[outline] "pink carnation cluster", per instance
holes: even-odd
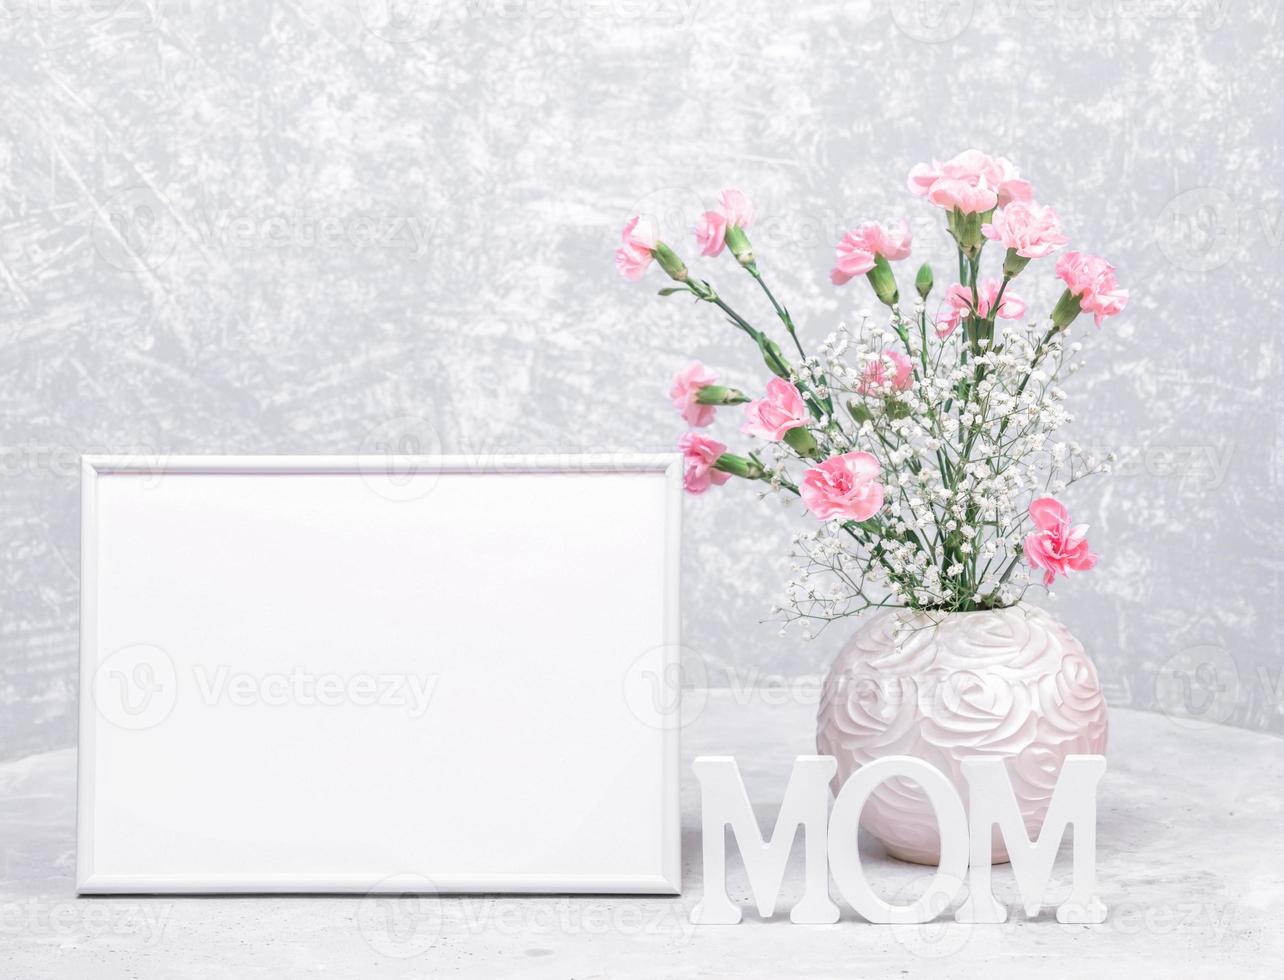
[[[838,519],[861,522],[873,517],[883,506],[885,489],[879,481],[881,466],[871,453],[860,451],[832,457],[805,472],[798,488],[804,505],[820,520]]]
[[[933,511],[941,490],[948,495],[959,476],[939,444],[958,438],[968,442],[952,451],[965,461],[978,434],[1003,437],[1011,414],[988,418],[987,390],[1012,390],[1023,407],[1034,397],[1026,384],[1052,349],[1047,340],[1085,311],[1100,321],[1125,309],[1129,297],[1106,260],[1074,250],[1061,254],[1055,268],[1067,291],[1052,311],[1050,332],[1045,323],[1030,326],[1049,333],[1037,347],[996,340],[992,321],[1025,318],[1028,304],[1010,287],[1030,261],[1050,256],[1069,243],[1055,208],[1034,202],[1031,187],[1008,159],[969,149],[948,160],[917,164],[907,177],[910,192],[949,212],[946,227],[958,248],[959,280],[947,287],[935,322],[924,311],[934,286],[931,268],[924,263],[913,283],[920,301],[909,313],[890,263],[910,257],[912,237],[908,221],[863,223],[842,235],[829,278],[837,286],[866,275],[878,299],[892,310],[891,330],[862,330],[856,363],[840,360],[851,336],[840,330],[825,345],[826,366],[806,353],[802,332],[768,286],[744,232],[756,219],[755,207],[742,190],[727,187],[695,226],[695,243],[705,257],[731,251],[762,289],[799,355],[781,350],[755,314],[739,314],[707,281],[693,277],[649,216],[630,216],[614,254],[617,267],[625,279],[639,280],[653,261],[677,284],[661,291],[665,295],[685,292],[716,307],[754,342],[772,374],[761,397],[750,400],[740,390],[719,385],[714,372],[695,360],[673,376],[668,397],[687,425],[697,430],[715,423],[718,406],[744,404],[741,433],[779,445],[737,456],[721,441],[692,430],[680,437],[686,491],[698,495],[734,476],[795,494],[815,520],[841,522],[812,536],[825,547],[806,553],[814,566],[825,565],[830,533],[851,548],[841,530],[881,561],[892,594],[916,608],[991,608],[1020,598],[1008,574],[1023,560],[1050,586],[1057,576],[1093,568],[1098,559],[1088,546],[1085,526],[1073,524],[1064,504],[1048,496],[1028,504],[1029,533],[1014,519],[1014,493],[997,484],[983,489],[1004,519],[997,532],[967,531],[965,540],[925,559],[934,571],[924,571],[922,541],[953,541],[957,520]],[[1033,403],[1030,412],[1043,427],[1026,442],[1016,426],[999,448],[1016,462],[1068,416]],[[827,618],[836,599],[791,599],[800,617]],[[1002,278],[980,276],[986,241],[1002,245]],[[948,337],[966,323],[966,343],[930,350],[929,331]],[[917,456],[905,433],[933,432],[931,453]],[[1005,570],[987,578],[998,537],[1010,553]],[[906,512],[920,522],[938,521],[937,538],[916,537]],[[888,493],[895,493],[886,518],[879,519]],[[981,567],[974,558],[984,546],[987,562]]]
[[[1118,288],[1113,266],[1101,257],[1073,251],[1064,254],[1057,262],[1056,274],[1066,285],[1069,291],[1078,298],[1081,311],[1094,314],[1096,323],[1099,327],[1104,317],[1116,315],[1124,309],[1130,296],[1127,290]]]
[[[719,441],[695,432],[688,432],[679,439],[678,447],[684,458],[686,466],[684,476],[684,489],[693,494],[701,494],[714,485],[724,485],[730,478],[730,474],[714,468],[719,457],[727,451],[727,446]]]
[[[618,271],[628,280],[637,281],[641,279],[653,258],[653,252],[658,242],[658,230],[654,219],[643,215],[634,215],[627,221],[622,233],[622,244],[615,250],[615,260]]]
[[[768,382],[766,397],[748,403],[745,407],[745,419],[742,425],[742,432],[771,441],[780,441],[789,430],[805,426],[807,422],[807,414],[802,396],[795,385],[777,376]]]
[[[981,281],[977,288],[977,307],[974,313],[984,319],[989,317],[997,300],[999,305],[994,313],[995,317],[1012,320],[1025,316],[1026,305],[1018,296],[1009,291],[1004,291],[1001,300],[999,296],[1001,285],[999,279],[989,278]],[[969,287],[956,283],[947,290],[943,307],[936,320],[937,337],[946,338],[953,332],[962,318],[973,313],[972,293]]]
[[[1067,243],[1067,239],[1061,232],[1060,218],[1052,207],[1037,205],[1032,202],[1014,201],[995,214],[990,222],[982,225],[981,232],[987,238],[998,241],[1024,258],[1031,259],[1044,257]]]
[[[690,425],[697,427],[707,426],[713,422],[716,412],[716,406],[700,404],[696,399],[701,389],[716,383],[716,376],[699,361],[693,361],[675,376],[671,385],[669,394],[674,407],[678,409],[683,419]]]
[[[1021,179],[1017,170],[1005,157],[993,157],[974,149],[965,151],[946,162],[919,163],[911,169],[908,180],[909,190],[917,196],[924,197],[937,206],[948,210],[955,209],[965,214],[986,212],[1013,202],[1029,202],[1033,194],[1029,183]]]
[[[885,348],[879,357],[869,362],[857,384],[857,389],[861,395],[879,394],[891,391],[904,391],[909,389],[913,382],[913,364],[909,357],[903,353],[892,348]]]
[[[897,227],[891,228],[872,222],[863,223],[857,229],[847,232],[836,248],[837,256],[835,266],[831,273],[831,281],[836,285],[842,285],[857,276],[864,275],[874,268],[876,255],[891,261],[903,259],[910,255],[911,232],[907,221],[902,220]]]
[[[1044,572],[1044,585],[1051,585],[1057,574],[1067,575],[1072,571],[1085,571],[1094,567],[1099,557],[1090,551],[1086,538],[1087,527],[1083,525],[1072,525],[1068,511],[1062,503],[1051,497],[1042,497],[1031,502],[1029,509],[1029,516],[1036,530],[1025,538],[1023,549],[1026,558],[1031,567]]]
[[[717,256],[724,249],[727,230],[732,227],[748,229],[755,219],[755,207],[743,192],[735,188],[729,188],[720,193],[718,207],[703,214],[697,223],[696,230],[697,244],[702,255]]]

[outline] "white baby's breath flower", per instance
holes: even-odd
[[[1079,351],[1079,343],[1043,342],[1051,323],[1045,318],[1026,325],[997,322],[996,343],[969,347],[964,326],[942,341],[936,337],[921,302],[907,303],[879,322],[867,310],[826,337],[817,357],[799,358],[793,371],[808,397],[833,402],[834,413],[813,413],[808,429],[816,439],[818,459],[865,451],[877,458],[885,501],[874,518],[861,524],[841,517],[818,524],[796,537],[782,618],[803,625],[804,635],[814,635],[812,624],[853,614],[878,603],[901,603],[936,609],[974,608],[1017,602],[1031,581],[1019,552],[1031,497],[1062,491],[1078,478],[1105,470],[1110,464],[1053,435],[1072,421],[1060,381],[1077,363],[1063,356]],[[775,443],[764,448],[763,460],[770,472],[762,486],[796,510],[801,470],[816,464]],[[868,366],[881,363],[886,377],[895,373],[889,350],[909,356],[914,380],[906,390],[861,389]]]

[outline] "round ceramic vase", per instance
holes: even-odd
[[[825,681],[818,713],[817,744],[820,753],[836,757],[835,793],[859,766],[889,755],[908,755],[925,760],[950,778],[965,803],[969,799],[959,763],[968,756],[982,755],[1003,758],[1028,832],[1034,840],[1048,807],[1063,760],[1070,754],[1102,754],[1106,744],[1107,712],[1096,670],[1076,638],[1046,611],[1023,603],[1001,610],[938,614],[889,608],[867,617],[836,659]],[[940,842],[933,809],[918,785],[896,777],[878,786],[864,808],[860,825],[881,841],[892,856],[920,864],[937,864]],[[1009,860],[996,829],[992,847],[995,864]]]

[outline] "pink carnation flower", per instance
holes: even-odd
[[[745,416],[741,431],[771,441],[780,441],[788,431],[806,425],[807,417],[803,399],[795,385],[777,376],[768,383],[766,397],[746,403]]]
[[[675,375],[669,394],[673,404],[680,412],[684,420],[690,425],[697,427],[707,426],[713,422],[716,412],[716,406],[699,404],[696,399],[701,389],[717,382],[714,374],[698,361],[693,361]]]
[[[641,279],[653,258],[653,252],[658,242],[658,230],[653,218],[643,215],[634,215],[627,221],[622,233],[622,245],[615,250],[615,260],[618,271],[629,281],[636,281]]]
[[[948,337],[955,329],[962,318],[972,313],[972,295],[970,287],[957,283],[950,286],[946,293],[943,306],[936,319],[936,332],[939,338]],[[998,279],[990,278],[978,283],[978,316],[988,318],[998,296],[1001,284]],[[1020,297],[1008,290],[1004,294],[995,316],[999,318],[1014,320],[1025,315],[1026,305]]]
[[[799,487],[801,497],[805,505],[818,519],[827,520],[835,518],[860,522],[869,519],[882,508],[884,497],[884,488],[878,481],[881,469],[877,459],[868,452],[854,452],[832,457],[806,471]]]
[[[854,277],[868,273],[874,267],[876,254],[890,261],[904,259],[910,254],[911,232],[907,221],[902,220],[896,228],[885,227],[876,222],[864,222],[857,229],[847,232],[836,248],[837,257],[835,266],[831,273],[831,281],[836,285],[844,284]]]
[[[882,350],[880,357],[867,364],[863,375],[857,385],[857,390],[864,395],[874,394],[891,391],[903,391],[909,389],[913,382],[913,365],[909,357],[892,348]]]
[[[1067,239],[1061,232],[1060,218],[1052,207],[1038,205],[1031,202],[1014,201],[994,215],[991,222],[982,225],[981,232],[987,238],[1001,242],[1007,248],[1028,259],[1041,258],[1067,243]]]
[[[962,213],[984,212],[1014,201],[1030,201],[1032,196],[1030,185],[1020,178],[1016,168],[1004,157],[992,157],[977,150],[967,150],[948,161],[916,164],[911,170],[908,180],[909,190],[917,196],[927,197],[931,203],[948,210],[957,208]]]
[[[1056,272],[1072,294],[1078,297],[1081,311],[1094,314],[1096,325],[1100,326],[1104,317],[1116,315],[1125,308],[1129,297],[1128,290],[1117,288],[1114,268],[1102,258],[1079,252],[1067,252],[1057,261]]]
[[[730,474],[714,469],[714,465],[727,448],[725,444],[694,432],[688,432],[679,439],[678,447],[685,459],[684,487],[690,493],[699,494],[708,490],[711,485],[723,485],[730,479]]]
[[[705,212],[698,221],[696,228],[697,242],[702,255],[713,256],[720,254],[725,245],[725,238],[728,228],[735,227],[746,229],[753,223],[755,216],[754,206],[743,192],[735,188],[728,188],[719,195],[719,205],[717,209]]]
[[[1030,567],[1044,571],[1044,584],[1050,586],[1057,574],[1068,575],[1070,571],[1086,571],[1095,566],[1099,557],[1091,552],[1085,539],[1087,529],[1085,525],[1071,526],[1069,514],[1065,506],[1054,498],[1042,497],[1030,503],[1029,514],[1036,530],[1025,538],[1023,550]]]

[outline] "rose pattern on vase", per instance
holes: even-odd
[[[1026,828],[1033,839],[1042,825],[1065,756],[1104,753],[1107,731],[1107,710],[1095,668],[1075,636],[1044,610],[1022,603],[1003,609],[943,614],[890,608],[867,617],[835,660],[823,686],[817,721],[817,750],[838,760],[834,792],[862,765],[892,754],[922,758],[949,777],[965,802],[969,796],[961,772],[961,759],[979,754],[1004,758]],[[915,863],[936,864],[940,855],[936,818],[926,796],[916,784],[897,778],[878,786],[865,805],[860,825],[881,841],[892,856]],[[1002,840],[995,829],[992,852],[996,864],[1009,860]]]

